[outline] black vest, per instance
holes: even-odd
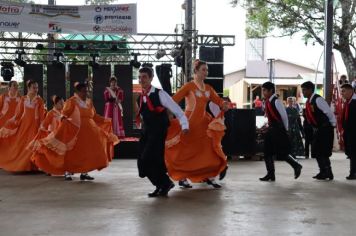
[[[166,129],[169,125],[169,118],[166,109],[159,113],[154,111],[150,111],[147,105],[147,103],[143,102],[142,101],[142,105],[140,113],[141,117],[142,115],[143,123],[143,129],[150,130],[159,130]],[[153,107],[163,107],[160,101],[159,96],[159,89],[155,88],[154,92],[150,93],[149,98],[151,100]],[[138,105],[140,105],[141,96],[139,96],[137,101]]]
[[[268,112],[267,115],[269,125],[273,127],[284,127],[282,119],[279,112],[276,107],[275,104],[275,103],[278,98],[274,96],[270,102],[270,108],[273,110]],[[267,113],[267,111],[267,104],[265,104],[265,109]],[[275,117],[271,114],[275,114],[276,117]]]
[[[319,109],[316,103],[317,98],[318,98],[322,96],[315,94],[311,101],[310,100],[310,104],[312,108],[312,112],[315,120],[317,124],[317,127],[320,127],[331,126],[331,124],[328,117],[324,114],[322,110]]]

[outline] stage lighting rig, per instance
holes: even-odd
[[[25,51],[21,50],[16,50],[17,57],[14,61],[18,66],[25,67],[27,63],[23,60],[23,55],[27,54],[26,53]]]
[[[166,55],[166,51],[164,49],[160,48],[160,50],[159,48],[155,54],[156,59],[158,59],[158,60]]]
[[[100,54],[98,53],[91,53],[90,56],[92,59],[93,60],[89,62],[89,66],[91,66],[93,68],[99,68],[100,66],[100,65],[97,61],[96,63],[96,58],[100,57]]]
[[[53,63],[51,64],[56,65],[59,67],[63,67],[64,66],[64,62],[63,64],[62,60],[64,56],[63,52],[62,52],[56,51],[58,52],[54,52],[53,56],[57,58],[51,62]]]
[[[11,80],[14,75],[14,70],[13,66],[14,67],[13,63],[9,62],[1,62],[1,76],[3,77],[4,81],[11,81]]]
[[[141,64],[138,60],[138,56],[142,54],[138,53],[131,53],[131,56],[135,57],[134,58],[134,59],[130,61],[130,65],[136,68],[140,68]]]
[[[153,64],[151,63],[144,63],[143,62],[142,67],[148,67],[153,68]]]

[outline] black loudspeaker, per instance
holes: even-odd
[[[132,66],[128,65],[115,65],[114,68],[114,74],[118,80],[118,85],[124,92],[124,99],[122,104],[123,108],[123,115],[124,113],[123,120],[125,132],[125,135],[129,137],[134,136],[138,135],[134,132],[133,127],[133,123],[134,119],[133,114],[133,108],[134,104],[133,97],[133,73]]]
[[[225,124],[227,128],[224,135],[222,142],[223,150],[226,155],[240,155],[249,156],[255,154],[256,144],[256,120],[255,111],[252,109],[231,109],[225,113]]]
[[[222,47],[209,47],[201,46],[199,49],[199,59],[203,61],[210,62],[218,62],[223,63],[224,59],[224,48]]]
[[[172,65],[170,64],[164,64],[156,66],[156,73],[157,75],[163,90],[167,92],[171,97],[172,95],[172,89],[171,85],[170,80],[172,77]]]
[[[102,115],[104,114],[104,105],[105,107],[104,92],[106,87],[109,86],[109,81],[111,74],[111,65],[101,65],[98,67],[93,67],[93,103],[96,110],[97,114]]]
[[[37,82],[39,87],[39,92],[38,92],[41,97],[43,97],[43,79],[44,69],[43,64],[27,64],[24,68],[24,94],[27,94],[27,87],[26,85],[28,80],[33,80]]]
[[[88,65],[70,65],[69,68],[70,89],[70,95],[71,97],[74,93],[74,83],[77,82],[85,82],[88,77]]]
[[[47,68],[47,106],[48,110],[52,109],[53,105],[51,97],[55,95],[59,96],[66,100],[66,88],[65,71],[65,67],[59,67],[55,65],[48,65]]]
[[[221,64],[216,64],[208,63],[208,77],[214,77],[223,78],[224,76],[223,66],[225,65]]]
[[[217,93],[221,96],[222,96],[223,92],[223,79],[210,79],[208,78],[204,80],[204,83],[208,84],[212,86],[216,92]]]

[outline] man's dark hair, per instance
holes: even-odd
[[[264,88],[270,91],[272,90],[273,93],[275,93],[275,84],[271,82],[264,82],[266,83],[262,84],[262,88]]]
[[[139,73],[145,73],[151,78],[153,78],[153,72],[152,68],[148,67],[143,67],[139,69]]]
[[[308,82],[305,82],[300,86],[304,89],[310,89],[314,92],[315,91],[315,87],[314,83],[310,82],[312,81],[306,81]]]
[[[351,84],[345,83],[347,84],[344,84],[340,87],[346,89],[353,90],[353,88]]]

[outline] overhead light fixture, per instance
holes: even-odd
[[[173,48],[170,53],[171,57],[175,58],[181,55],[181,50],[178,48]]]
[[[160,50],[159,48],[155,54],[156,59],[158,59],[158,60],[166,55],[166,51],[164,49],[160,48]]]
[[[44,45],[39,43],[40,44],[37,44],[35,48],[38,50],[43,50],[44,49]]]
[[[142,67],[148,67],[153,68],[153,64],[151,63],[144,63],[143,62]]]
[[[16,50],[17,57],[14,61],[17,65],[21,67],[25,67],[27,64],[23,59],[23,55],[27,54],[26,53],[25,51],[21,50]]]
[[[100,66],[100,65],[97,61],[96,63],[96,58],[100,57],[100,54],[98,53],[91,53],[90,56],[92,59],[93,60],[89,62],[89,66],[91,66],[93,68],[99,68]]]
[[[14,75],[14,70],[13,66],[14,67],[13,63],[9,62],[1,62],[1,76],[3,77],[4,81],[11,81],[11,80]]]
[[[138,53],[131,53],[131,56],[135,57],[134,58],[134,59],[130,61],[130,65],[136,68],[140,68],[141,64],[138,60],[138,56],[142,54]]]
[[[57,58],[51,62],[53,63],[51,64],[58,66],[59,68],[64,67],[64,62],[63,64],[62,60],[64,57],[64,56],[63,52],[56,51],[58,52],[54,52],[53,56]]]

